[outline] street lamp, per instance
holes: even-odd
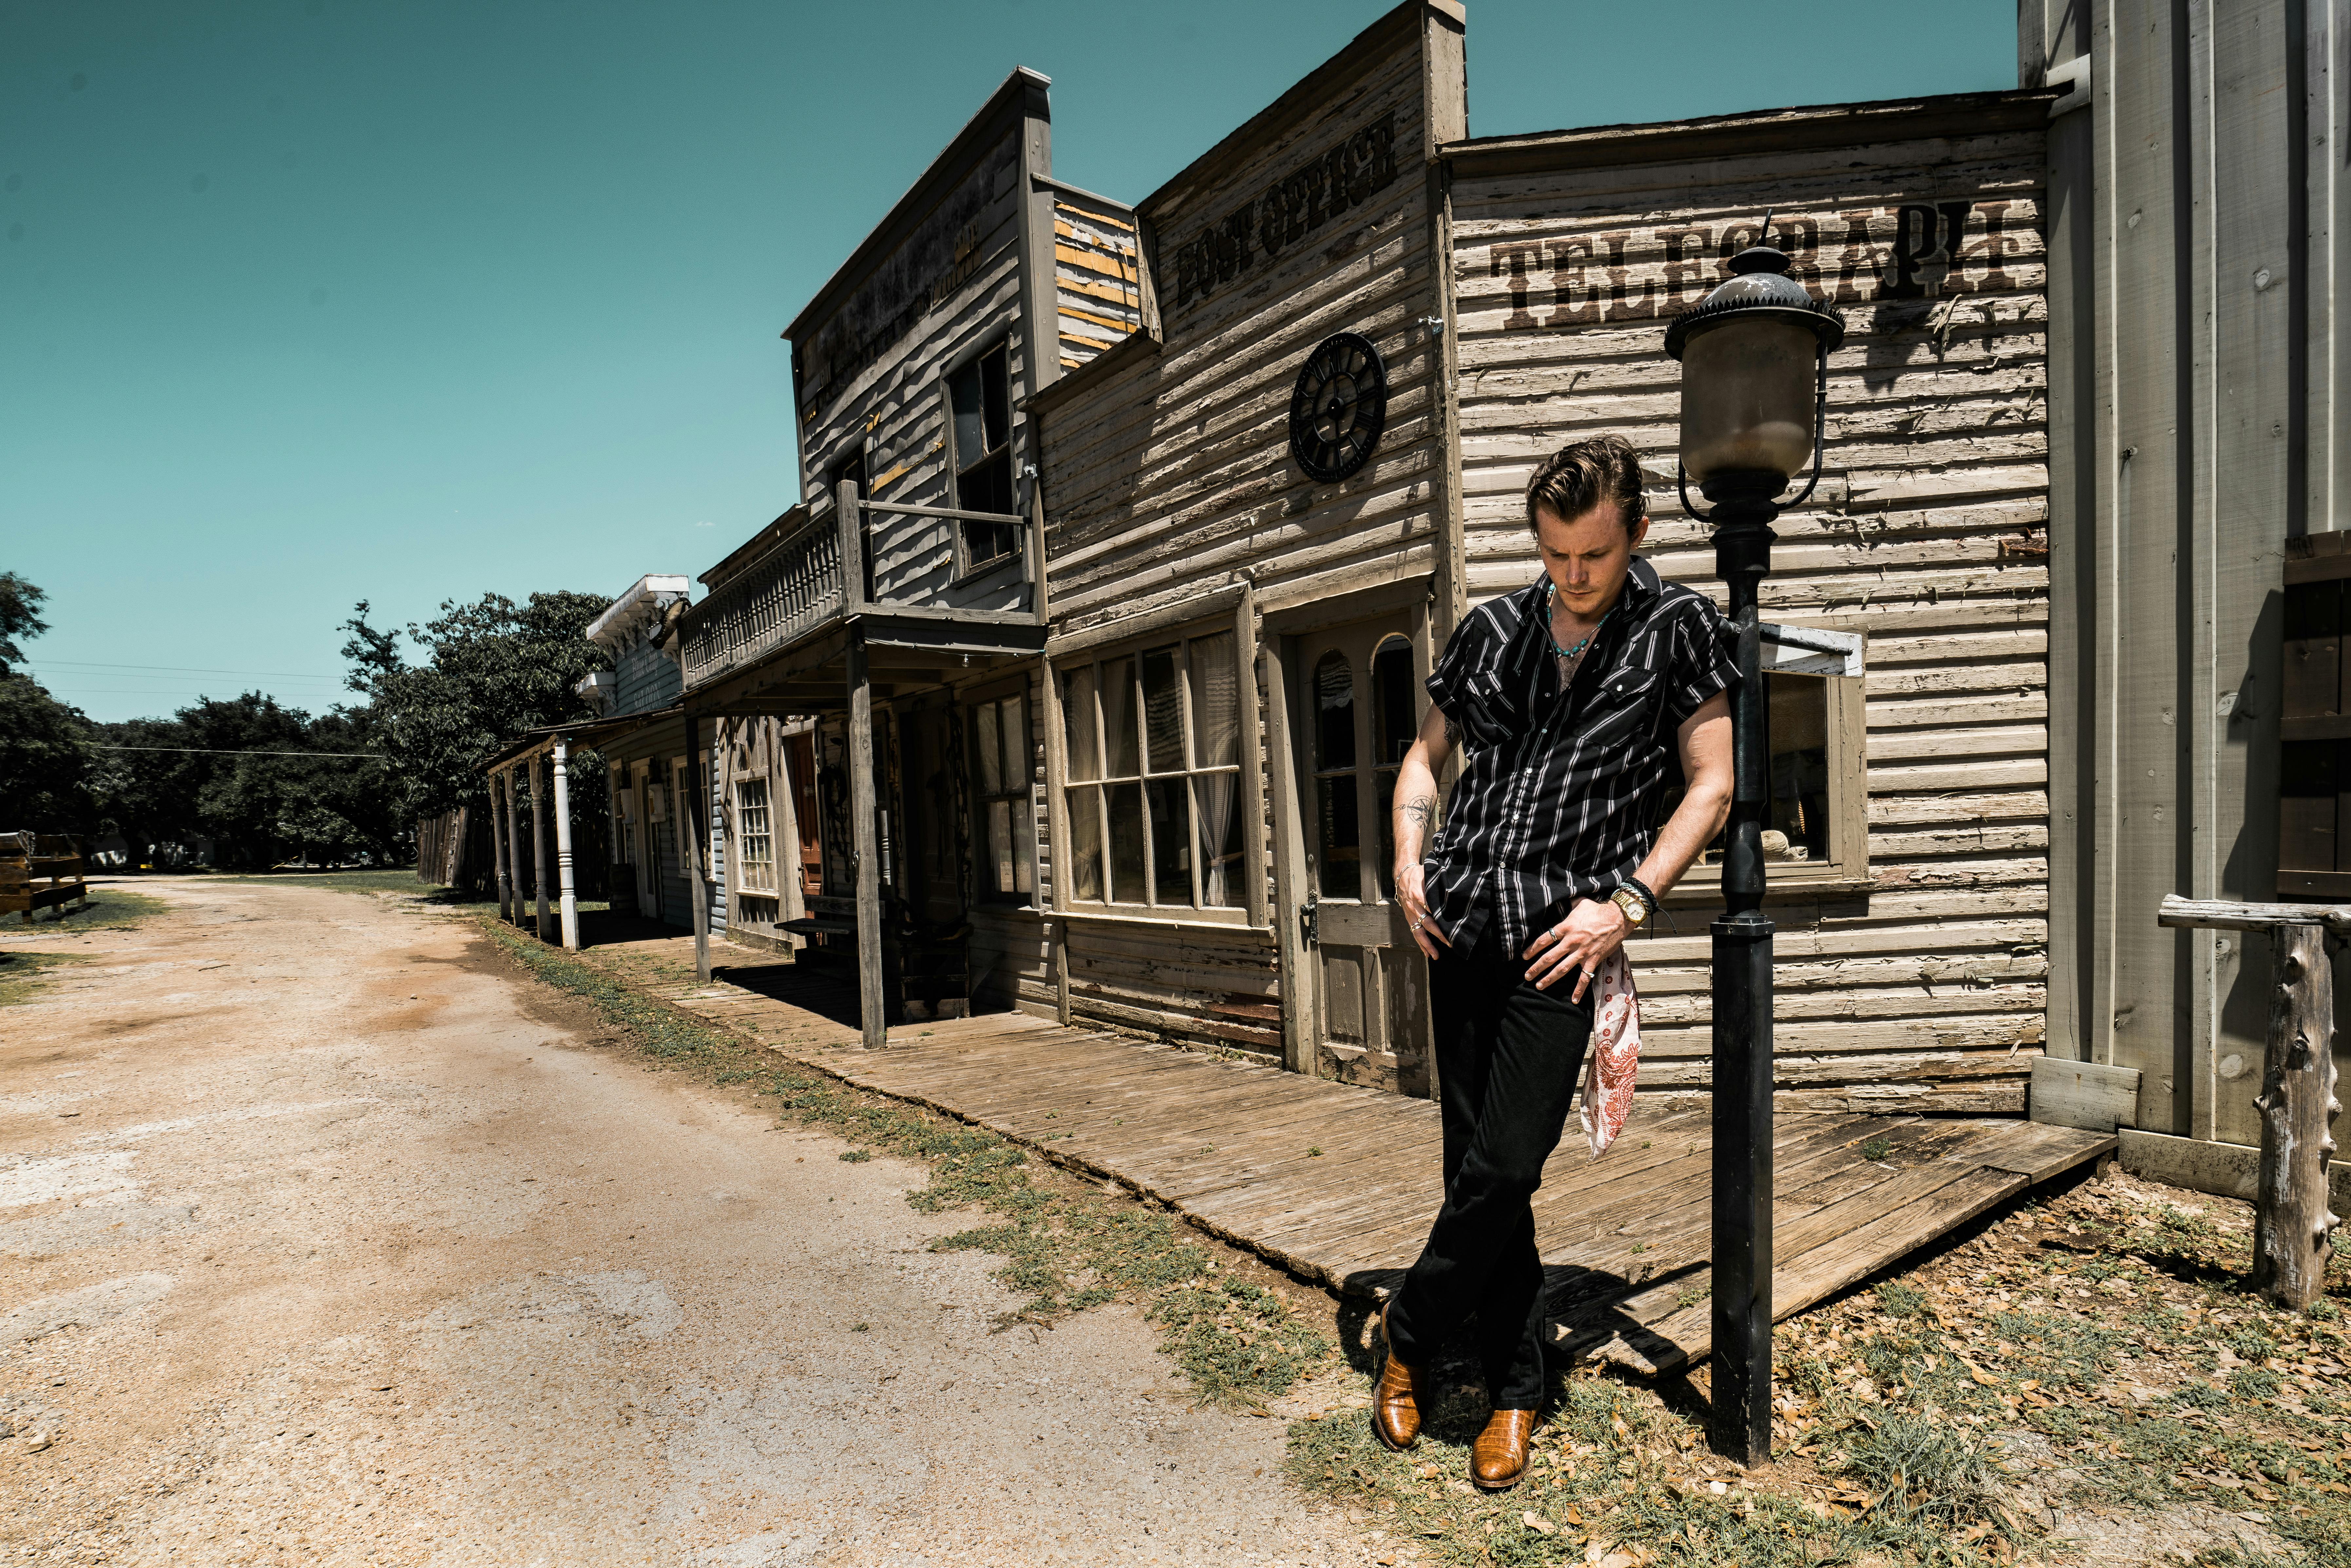
[[[1768,704],[1762,678],[1759,597],[1780,511],[1808,499],[1819,473],[1792,501],[1774,499],[1816,451],[1824,426],[1827,355],[1843,341],[1842,319],[1790,277],[1786,255],[1761,245],[1730,258],[1731,277],[1667,327],[1665,351],[1683,364],[1679,489],[1686,512],[1691,478],[1715,508],[1702,518],[1715,529],[1718,573],[1728,586],[1738,674],[1732,695],[1734,794],[1726,831],[1723,879],[1726,910],[1712,930],[1713,1172],[1712,1400],[1716,1448],[1744,1466],[1768,1463],[1771,1456],[1772,1208],[1772,924],[1761,912],[1765,883],[1761,836],[1771,805]]]

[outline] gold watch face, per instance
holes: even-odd
[[[1628,890],[1620,890],[1612,896],[1625,914],[1629,923],[1636,926],[1645,920],[1647,910],[1638,896]]]

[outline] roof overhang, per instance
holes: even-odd
[[[687,595],[692,580],[684,575],[646,575],[616,599],[585,631],[586,639],[614,651],[642,622],[657,619],[669,604]]]

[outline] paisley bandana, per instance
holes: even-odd
[[[1630,967],[1621,945],[1599,967],[1594,982],[1598,995],[1579,1113],[1592,1159],[1596,1160],[1611,1146],[1625,1124],[1632,1109],[1640,1048],[1639,1003]]]

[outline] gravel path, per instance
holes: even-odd
[[[1280,1479],[1283,1423],[1194,1409],[1146,1324],[1115,1306],[1045,1331],[988,1332],[1013,1298],[987,1278],[995,1259],[924,1249],[969,1218],[918,1216],[901,1197],[925,1173],[885,1159],[843,1164],[836,1139],[776,1128],[748,1103],[647,1068],[602,1040],[580,1008],[513,977],[466,925],[398,904],[295,887],[152,882],[177,913],[132,933],[8,935],[5,945],[78,956],[34,1001],[0,1011],[0,1551],[6,1563],[676,1564],[1372,1563],[1393,1552]]]

